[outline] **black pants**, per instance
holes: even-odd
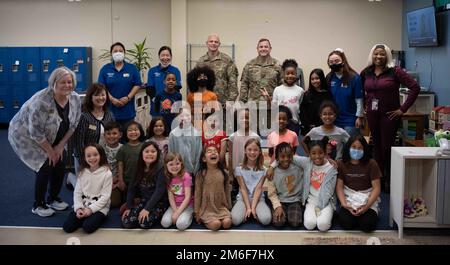
[[[127,229],[140,228],[148,229],[152,227],[156,224],[160,222],[163,215],[167,209],[168,205],[164,202],[158,202],[153,208],[149,210],[148,220],[144,220],[141,224],[138,219],[140,213],[146,205],[147,201],[143,200],[139,204],[138,206],[131,209],[129,214],[122,221],[122,226]]]
[[[367,210],[363,215],[357,216],[352,215],[347,209],[341,207],[340,212],[339,210],[338,216],[339,222],[343,229],[348,230],[354,229],[355,227],[359,227],[362,231],[366,232],[370,232],[375,230],[378,220],[378,216],[376,212],[372,209]]]
[[[57,198],[60,192],[63,183],[65,170],[65,166],[64,159],[60,160],[55,166],[49,166],[49,160],[47,159],[44,164],[36,174],[35,189],[35,200],[34,207],[43,206],[45,205],[45,197],[48,188],[48,193],[47,202],[51,202]]]
[[[106,217],[103,213],[99,211],[86,218],[78,219],[75,212],[71,211],[63,226],[63,230],[68,233],[71,233],[75,231],[79,228],[82,227],[85,232],[88,233],[92,233],[96,231],[101,225],[105,219]]]

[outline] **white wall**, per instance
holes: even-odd
[[[171,42],[171,34],[176,34],[175,29],[184,34],[187,27],[187,43],[204,43],[208,34],[214,32],[220,35],[223,44],[236,44],[236,61],[240,74],[246,62],[257,55],[256,50],[257,39],[267,37],[271,40],[273,47],[272,55],[281,61],[287,58],[295,58],[301,65],[307,77],[313,68],[320,67],[327,71],[326,60],[328,53],[336,47],[344,48],[352,66],[358,71],[363,68],[369,49],[374,43],[385,42],[394,49],[401,49],[402,2],[397,0],[384,0],[380,2],[369,2],[365,0],[184,0],[84,0],[80,2],[69,2],[65,0],[1,0],[0,5],[0,46],[34,46],[45,45],[54,46],[63,45],[92,46],[94,59],[98,56],[102,49],[108,49],[112,42],[122,41],[128,49],[135,42],[140,42],[146,36],[154,57],[152,65],[158,64],[157,53],[161,45],[171,45],[175,48],[174,55],[186,53],[184,44]],[[93,79],[96,80],[100,68],[104,62],[93,61]],[[186,67],[184,61],[174,58],[184,76]],[[207,50],[198,48],[198,57]],[[180,15],[181,19],[171,17],[171,13]],[[222,49],[228,53],[230,49]],[[185,11],[187,19],[183,18]]]
[[[170,1],[164,0],[83,0],[79,2],[69,2],[65,0],[1,0],[0,5],[0,46],[89,46],[93,47],[93,80],[97,80],[99,70],[104,63],[96,60],[102,49],[108,49],[113,42],[119,41],[123,43],[127,49],[132,48],[133,43],[140,42],[146,37],[154,59],[150,64],[154,65],[158,63],[157,53],[160,46],[170,44],[171,32],[170,16],[171,8]]]
[[[382,0],[382,2],[369,2],[365,0],[249,0],[188,0],[188,43],[204,43],[209,33],[218,33],[223,44],[235,43],[236,47],[236,61],[240,75],[246,62],[257,56],[256,48],[257,42],[262,36],[270,39],[273,47],[272,56],[281,61],[288,58],[294,58],[300,63],[308,80],[310,71],[318,66],[328,72],[328,68],[326,62],[328,54],[338,46],[344,49],[351,65],[355,70],[360,71],[365,65],[370,48],[376,43],[384,42],[394,49],[401,49],[402,11],[402,1],[394,0]],[[207,49],[198,49],[197,54],[205,53]]]

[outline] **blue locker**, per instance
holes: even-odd
[[[84,92],[92,83],[92,47],[0,47],[0,123],[7,123],[20,108],[26,100],[27,100],[38,91],[48,86],[48,80],[53,70],[61,66],[65,66],[73,70],[76,75],[77,83],[76,92]]]
[[[40,76],[41,88],[46,88],[48,85],[48,80],[52,71],[57,68],[56,60],[57,56],[56,55],[56,49],[53,47],[40,47],[40,56],[41,74]]]
[[[11,66],[10,83],[9,88],[12,107],[10,114],[11,118],[18,111],[25,101],[29,99],[34,93],[40,89],[40,78],[39,47],[11,47],[9,50],[9,61]]]
[[[30,47],[26,48],[25,55],[25,62],[26,64],[25,73],[26,99],[30,98],[33,95],[38,91],[42,89],[41,85],[40,72],[41,74],[40,67],[41,67],[40,62],[40,51],[39,47]]]
[[[0,47],[0,123],[5,123],[9,122],[10,110],[10,103],[8,86],[9,84],[9,72],[10,72],[8,56],[8,47]]]
[[[48,79],[52,71],[58,67],[65,66],[74,71],[77,79],[77,86],[75,90],[78,92],[85,91],[92,82],[92,47],[41,47],[41,64],[42,70],[41,79],[42,85],[46,87],[48,84]]]
[[[70,68],[74,71],[77,77],[77,85],[76,92],[85,92],[92,83],[92,47],[72,47],[72,55],[69,59]]]
[[[10,114],[10,119],[15,115],[20,108],[23,103],[26,96],[25,78],[25,69],[26,65],[25,58],[25,47],[8,47],[9,55],[8,62],[10,66],[10,76],[8,89],[10,102],[9,101]]]

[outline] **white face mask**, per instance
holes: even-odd
[[[112,59],[113,57],[114,62],[122,62],[124,59],[124,53],[120,52],[117,52],[112,54]]]

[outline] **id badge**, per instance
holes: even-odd
[[[377,99],[372,99],[371,109],[374,111],[377,111],[378,109],[378,104],[379,100]]]

